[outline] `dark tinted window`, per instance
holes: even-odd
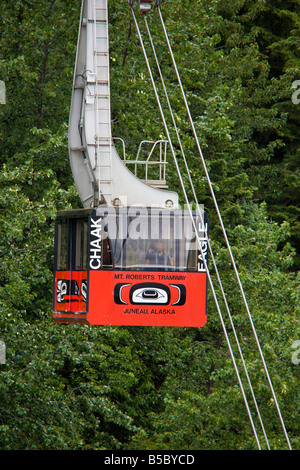
[[[56,269],[61,271],[70,270],[87,270],[87,258],[88,236],[88,219],[78,218],[72,219],[57,219],[56,242]]]

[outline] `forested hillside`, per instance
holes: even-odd
[[[0,80],[6,84],[6,104],[0,104],[0,339],[5,344],[6,358],[0,366],[0,449],[168,449],[192,450],[257,449],[214,301],[209,290],[208,321],[204,328],[110,327],[54,324],[51,318],[54,220],[58,210],[81,206],[72,178],[68,155],[68,122],[81,0],[2,0],[0,4]],[[195,125],[268,368],[293,449],[300,449],[299,403],[300,341],[299,314],[299,223],[300,90],[300,1],[220,0],[164,0],[161,7]],[[192,136],[162,32],[155,11],[149,21],[187,155],[199,201],[204,204],[209,216],[212,246],[228,292],[231,310],[272,449],[286,449],[287,445],[231,268],[210,194]],[[112,125],[113,135],[124,139],[128,158],[133,158],[141,140],[166,137],[139,44],[127,0],[109,0]],[[169,188],[177,191],[184,202],[176,173],[171,161],[168,167]],[[228,321],[228,336],[234,341],[232,330]],[[267,445],[260,430],[263,449]]]

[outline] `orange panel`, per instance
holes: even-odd
[[[66,313],[73,313],[77,315],[77,313],[86,313],[87,287],[87,271],[58,271],[55,273],[54,294],[54,311],[57,313],[64,313],[63,317],[66,317]],[[54,314],[53,317],[58,318],[59,316]]]
[[[161,326],[200,327],[204,326],[206,322],[207,281],[205,273],[180,272],[174,273],[170,272],[108,271],[89,271],[89,295],[88,320],[89,324],[112,325]]]

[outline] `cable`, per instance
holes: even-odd
[[[178,164],[164,115],[159,98],[153,77],[139,28],[133,9],[131,6],[131,10],[136,28],[143,52],[148,71],[154,91],[161,115],[171,150],[178,175],[182,188],[187,205],[190,217],[193,224],[198,244],[201,254],[207,275],[211,289],[213,295],[220,319],[225,337],[233,363],[239,384],[245,404],[258,448],[261,449],[260,443],[257,434],[243,386],[237,366],[226,328],[215,291],[202,248],[200,240],[198,236],[189,201],[184,185]]]
[[[197,210],[198,210],[202,225],[204,228],[205,236],[208,244],[209,250],[220,287],[227,312],[234,335],[248,383],[260,423],[266,442],[268,448],[270,451],[270,448],[267,436],[261,415],[259,409],[255,395],[247,369],[240,344],[229,307],[215,260],[209,239],[202,216],[202,214],[199,208],[199,204],[185,155],[181,140],[176,123],[170,102],[162,73],[151,34],[146,16],[144,16],[145,23],[156,64],[162,84],[169,109],[181,151],[184,161],[188,177],[196,204]]]
[[[163,29],[166,40],[168,45],[169,51],[180,88],[193,132],[202,163],[205,173],[216,210],[223,233],[230,257],[233,266],[244,304],[246,309],[253,333],[258,349],[269,385],[280,420],[285,436],[289,448],[291,451],[291,447],[279,406],[271,380],[267,367],[257,335],[256,331],[248,305],[237,268],[222,219],[209,175],[199,142],[193,121],[179,74],[168,36],[159,6],[157,8]]]

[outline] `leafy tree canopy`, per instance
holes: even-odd
[[[212,295],[209,290],[208,322],[205,328],[96,327],[53,324],[51,313],[54,220],[57,210],[78,207],[80,203],[74,187],[68,160],[67,131],[81,0],[2,0],[0,7],[0,79],[6,83],[6,105],[0,105],[0,339],[6,345],[6,363],[0,365],[0,449],[252,449],[256,446]],[[190,108],[229,237],[253,318],[293,448],[299,448],[299,423],[297,412],[299,365],[292,358],[295,341],[299,340],[299,281],[297,277],[299,233],[298,217],[299,159],[299,106],[292,102],[292,83],[299,78],[299,1],[209,0],[163,1],[161,8]],[[253,337],[251,326],[236,284],[182,100],[157,16],[155,12],[149,16],[149,23],[199,200],[209,212],[212,246],[228,298],[230,309],[263,416],[271,448],[284,449],[286,444]],[[127,158],[134,158],[139,142],[144,139],[166,138],[134,27],[127,1],[109,1],[111,79],[113,135],[125,139]],[[162,90],[141,17],[139,21],[160,95]],[[181,191],[173,162],[169,160],[168,182],[171,189]],[[236,356],[238,351],[230,321],[225,314],[224,321]],[[226,314],[220,289],[215,287],[222,311]],[[213,279],[217,286],[216,274],[211,266]],[[238,368],[242,371],[242,360],[237,359]],[[258,431],[264,448],[263,434]]]

